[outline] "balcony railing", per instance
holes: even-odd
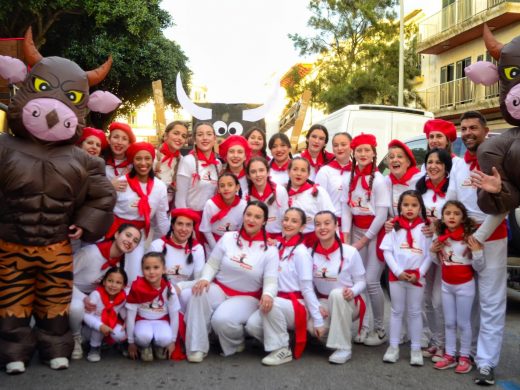
[[[419,42],[424,42],[465,21],[502,3],[509,2],[520,2],[517,0],[510,1],[502,0],[457,0],[437,13],[419,23]]]
[[[440,84],[417,92],[427,110],[437,113],[441,111],[451,110],[467,106],[471,104],[480,104],[481,102],[485,105],[489,106],[489,100],[497,97],[499,90],[499,84],[497,83],[487,87],[476,85],[467,78],[462,78],[449,82]]]

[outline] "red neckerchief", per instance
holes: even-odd
[[[445,198],[446,194],[446,193],[442,191],[442,187],[443,187],[447,180],[446,178],[443,178],[439,184],[435,186],[430,179],[426,179],[426,181],[425,181],[427,189],[431,189],[434,193],[433,197],[433,201],[436,202],[437,200],[437,196],[442,197],[440,198]]]
[[[238,175],[234,175],[239,179],[245,176],[245,170],[243,167]]]
[[[389,176],[393,185],[395,185],[400,184],[404,186],[408,186],[408,181],[416,174],[420,172],[420,170],[415,166],[411,167],[410,167],[400,179],[396,178],[393,173],[390,173]]]
[[[327,165],[335,169],[339,170],[341,175],[343,175],[343,173],[351,171],[352,166],[351,162],[348,162],[348,164],[346,166],[342,167],[337,160],[330,161]]]
[[[359,166],[356,166],[352,176],[351,177],[352,182],[353,180],[353,184],[351,188],[355,189],[357,185],[358,180],[361,178],[362,189],[363,188],[369,195],[370,193],[370,187],[368,183],[367,182],[365,177],[371,175],[372,171],[372,164],[365,166],[362,171],[361,169],[360,171]],[[352,192],[349,192],[349,197],[348,204],[352,203],[351,202]]]
[[[401,228],[406,230],[407,232],[407,240],[409,247],[409,248],[413,248],[413,239],[411,231],[415,227],[423,222],[422,218],[418,217],[417,217],[411,222],[407,219],[401,216],[400,216],[393,218],[393,223],[398,222]]]
[[[464,155],[464,159],[466,163],[470,164],[470,171],[476,170],[474,169],[480,170],[480,167],[477,159],[477,155],[475,154],[471,154],[468,149],[465,153]]]
[[[247,234],[244,229],[241,229],[240,233],[240,237],[249,243],[249,247],[251,247],[254,241],[264,241],[264,238],[262,230],[261,230],[252,237]]]
[[[199,151],[198,147],[190,152],[190,154],[195,155],[198,160],[202,162],[202,167],[207,167],[211,165],[215,165],[217,168],[218,164],[218,160],[217,160],[214,152],[212,150],[211,152],[209,156],[210,157],[206,157],[203,152]]]
[[[145,222],[145,227],[146,235],[148,235],[150,230],[151,212],[151,208],[149,204],[149,196],[153,189],[154,183],[154,179],[148,177],[146,187],[146,195],[143,191],[141,187],[140,182],[136,176],[132,178],[127,173],[126,179],[130,188],[139,196],[138,209],[139,215],[143,217]]]
[[[289,159],[281,166],[280,166],[274,161],[276,160],[272,160],[271,167],[269,167],[275,171],[283,172],[288,170],[290,159]]]
[[[321,242],[318,242],[317,247],[316,245],[315,253],[317,253],[325,256],[327,260],[331,260],[330,259],[329,255],[333,253],[337,250],[339,249],[339,244],[335,239],[331,247],[327,249],[322,247]]]
[[[460,241],[464,239],[464,229],[462,225],[459,225],[453,232],[446,228],[444,231],[444,234],[439,236],[438,239],[440,242],[444,242],[449,238],[456,241]]]
[[[255,198],[256,199],[265,203],[275,191],[276,189],[276,184],[271,182],[267,182],[262,195],[260,195],[257,189],[254,185],[252,186],[250,196]]]
[[[128,303],[133,303],[140,304],[150,302],[159,297],[160,300],[163,300],[162,295],[165,289],[170,287],[170,283],[162,278],[160,288],[156,289],[149,284],[144,277],[138,276],[136,280],[132,284],[127,300]]]
[[[310,183],[306,182],[296,190],[292,188],[289,189],[288,194],[289,197],[288,202],[289,207],[292,207],[293,201],[293,196],[303,193],[303,192],[312,188],[313,192],[312,192],[314,195],[317,190],[318,192],[318,186],[317,184],[311,185]]]
[[[111,302],[109,295],[102,286],[98,286],[96,289],[101,297],[101,301],[104,306],[101,315],[101,319],[102,323],[113,329],[117,324],[118,316],[114,308],[124,302],[126,298],[126,294],[124,290],[121,290]]]
[[[163,156],[163,157],[160,163],[167,162],[169,168],[171,168],[174,159],[179,157],[180,156],[180,152],[179,150],[175,151],[172,152],[166,143],[163,143],[160,149],[160,151]]]
[[[287,247],[292,247],[296,245],[300,241],[302,237],[302,233],[299,233],[287,240],[283,236],[278,239],[280,243],[278,247],[279,253],[279,257],[280,261],[284,260],[284,258],[282,258],[284,251]]]
[[[115,257],[114,258],[110,257],[110,250],[112,245],[114,241],[110,240],[109,240],[104,241],[99,243],[96,243],[96,245],[101,254],[106,261],[102,266],[100,270],[104,270],[110,267],[112,267],[117,266],[120,261],[122,260],[123,256]]]
[[[211,217],[210,222],[212,224],[224,218],[230,211],[234,207],[238,205],[240,201],[240,197],[236,194],[231,205],[226,204],[221,194],[217,193],[216,195],[211,198],[211,199],[219,209],[217,213]]]
[[[183,245],[177,243],[170,238],[172,237],[163,236],[161,239],[163,240],[165,244],[172,246],[173,248],[180,249],[184,250],[185,254],[187,254],[191,253],[191,251],[187,244],[187,242]],[[195,240],[193,240],[192,243],[192,247],[195,247],[199,243]]]
[[[113,156],[109,156],[106,160],[106,165],[111,166],[114,168],[114,172],[116,176],[119,176],[118,168],[125,168],[131,164],[128,160],[124,159],[121,163],[117,164],[116,164],[114,159]]]
[[[307,148],[301,153],[301,157],[307,160],[311,166],[312,167],[317,171],[324,165],[334,157],[334,155],[330,153],[325,151],[325,160],[322,152],[319,152],[316,159],[316,162],[314,162],[310,153]]]

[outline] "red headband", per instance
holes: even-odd
[[[131,128],[128,124],[119,122],[114,122],[109,125],[109,129],[110,133],[114,130],[120,130],[126,133],[128,137],[131,144],[136,142],[136,138]]]
[[[82,136],[80,138],[77,143],[78,146],[81,146],[82,142],[87,138],[91,136],[94,136],[98,138],[101,142],[101,148],[102,150],[106,148],[108,146],[108,142],[104,132],[101,130],[89,127],[85,127],[83,130]]]
[[[353,150],[357,147],[361,145],[366,144],[376,147],[377,143],[376,139],[374,135],[370,134],[361,133],[361,134],[353,138],[351,142],[351,149]]]
[[[423,130],[428,138],[431,131],[437,131],[443,133],[449,141],[454,142],[457,137],[456,128],[454,124],[448,121],[440,119],[432,119],[427,121],[424,125],[424,130]]]
[[[219,146],[219,156],[227,162],[227,154],[229,149],[234,146],[238,145],[244,148],[246,159],[247,162],[251,156],[251,149],[247,141],[244,137],[236,135],[231,135],[222,142]]]
[[[401,148],[405,153],[409,159],[411,164],[410,166],[415,167],[417,164],[416,160],[412,152],[408,146],[399,140],[395,139],[388,144],[388,149],[395,147]]]
[[[132,163],[135,156],[138,152],[143,150],[147,151],[152,155],[152,159],[155,159],[155,149],[153,145],[147,142],[135,142],[130,145],[126,152],[127,160]]]

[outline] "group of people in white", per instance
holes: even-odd
[[[106,160],[106,174],[117,192],[114,223],[103,241],[90,245],[77,241],[74,257],[74,290],[69,319],[75,342],[72,359],[83,358],[82,341],[89,339],[88,361],[100,361],[100,344],[128,341],[125,351],[131,359],[177,358],[202,363],[210,348],[210,332],[217,337],[224,357],[244,351],[246,335],[261,341],[268,354],[261,363],[278,366],[302,355],[309,335],[322,341],[332,352],[328,361],[341,365],[352,358],[352,343],[374,346],[389,342],[382,361],[392,363],[398,360],[403,339],[411,341],[410,365],[421,366],[424,358],[433,358],[435,369],[467,373],[477,363],[477,384],[492,384],[499,359],[505,322],[507,231],[503,215],[484,215],[477,206],[477,190],[487,178],[479,169],[475,151],[488,135],[485,118],[478,112],[466,112],[461,119],[461,137],[468,150],[462,159],[450,151],[457,134],[453,123],[434,118],[423,126],[429,144],[423,167],[418,167],[412,151],[399,139],[389,143],[387,160],[390,173],[386,176],[377,170],[376,137],[372,134],[335,133],[332,139],[332,154],[324,150],[330,138],[326,127],[314,124],[307,133],[307,149],[293,158],[288,137],[278,132],[267,141],[263,129],[253,127],[242,136],[232,134],[219,145],[219,157],[214,151],[217,138],[211,123],[199,122],[193,128],[194,148],[186,157],[180,153],[188,138],[188,127],[178,120],[167,125],[159,150],[147,142],[137,142],[129,125],[115,122],[110,125],[108,141],[102,131],[86,127],[78,146]],[[380,279],[387,267],[391,306],[389,330],[384,327],[385,298]]]

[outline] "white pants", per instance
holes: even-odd
[[[486,263],[485,269],[478,273],[478,278],[477,282],[480,313],[480,328],[478,331],[478,340],[477,347],[476,362],[479,367],[489,366],[496,367],[499,361],[503,338],[505,325],[507,293],[507,239],[501,239],[484,243],[484,255]],[[477,328],[479,324],[474,324]]]
[[[390,287],[391,301],[390,336],[390,345],[394,347],[399,347],[403,315],[406,309],[408,320],[408,334],[411,340],[411,350],[417,350],[421,349],[422,320],[422,311],[424,287],[416,286],[408,282],[400,281],[389,282]],[[424,279],[421,279],[421,284],[424,284]]]
[[[385,263],[378,260],[377,253],[376,254],[377,237],[375,237],[363,248],[359,252],[362,259],[366,274],[365,274],[367,286],[368,300],[366,303],[367,307],[367,314],[364,323],[364,327],[370,329],[384,329],[384,294],[380,282],[382,273],[385,267]],[[352,228],[353,235],[352,242],[361,239],[367,230],[358,228],[354,226]]]
[[[445,324],[446,346],[446,353],[452,356],[456,355],[456,346],[457,330],[460,335],[460,356],[469,356],[471,351],[472,332],[471,323],[471,314],[475,293],[475,280],[474,279],[462,284],[449,284],[442,281],[442,296]]]
[[[239,346],[244,343],[245,337],[244,327],[248,319],[258,308],[259,300],[250,296],[243,296],[227,297],[220,287],[212,282],[208,291],[200,295],[192,295],[187,307],[185,318],[186,324],[186,347],[187,353],[200,352],[207,353],[209,350],[209,342],[208,335],[211,327],[218,337],[225,357],[234,354]]]
[[[91,329],[90,338],[90,347],[100,347],[105,336],[99,330]],[[126,333],[124,328],[118,323],[114,328],[110,335],[112,339],[116,342],[121,342],[126,340]]]
[[[85,312],[84,305],[84,298],[88,296],[76,288],[74,288],[73,291],[72,298],[69,310],[69,323],[71,331],[73,336],[79,336],[81,333],[82,325]]]
[[[431,266],[425,276],[424,301],[424,310],[426,323],[431,333],[431,344],[438,347],[443,347],[445,342],[445,336],[444,331],[445,329],[442,303],[443,301],[441,288],[442,276],[441,268],[439,265],[432,263]]]
[[[175,337],[172,331],[169,321],[163,320],[151,320],[143,319],[135,322],[134,336],[136,345],[140,347],[148,347],[153,342],[156,347],[166,347],[174,341]]]
[[[191,287],[189,288],[185,288],[181,290],[181,294],[179,296],[178,295],[181,308],[181,312],[185,314],[187,307],[192,295],[192,291]]]

